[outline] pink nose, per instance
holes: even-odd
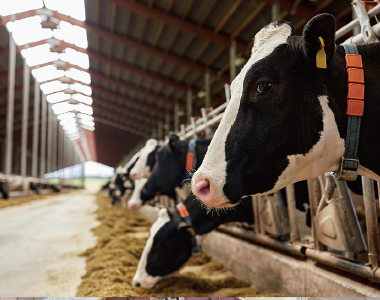
[[[131,176],[132,179],[135,180],[140,178],[139,174],[137,173],[132,173]]]
[[[210,196],[210,183],[208,179],[202,179],[194,185],[193,190],[196,195],[201,201],[207,205],[210,205]]]
[[[135,210],[139,208],[139,205],[135,203],[131,203],[129,206],[130,209]]]

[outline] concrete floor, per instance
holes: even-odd
[[[90,230],[98,225],[95,214],[96,208],[94,192],[81,190],[73,192],[56,195],[40,201],[33,201],[23,205],[5,208],[0,210],[0,296],[7,296],[75,296],[77,287],[80,283],[82,277],[85,273],[85,259],[79,256],[82,252],[96,244],[96,238]]]

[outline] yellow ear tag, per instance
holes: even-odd
[[[316,64],[317,68],[322,68],[326,69],[327,67],[326,58],[326,54],[324,49],[325,45],[322,37],[317,38],[319,39],[321,46],[320,50],[317,52],[316,59]]]

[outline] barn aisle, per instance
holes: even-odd
[[[0,288],[3,296],[28,296],[32,295],[39,296],[75,295],[77,286],[81,283],[81,277],[85,272],[85,258],[78,255],[96,244],[96,238],[91,230],[98,225],[95,213],[97,208],[93,191],[80,190],[74,192],[48,197],[40,201],[35,201],[18,206],[5,208],[0,210],[0,251],[2,259],[0,269]]]

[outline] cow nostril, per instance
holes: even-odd
[[[135,203],[131,203],[129,208],[133,210],[136,210],[138,207],[139,206]]]
[[[210,183],[208,179],[203,179],[194,185],[194,191],[196,195],[201,201],[206,203],[207,205],[207,201],[210,193]]]
[[[133,281],[133,285],[137,287],[140,287],[141,286],[139,282],[137,282]]]

